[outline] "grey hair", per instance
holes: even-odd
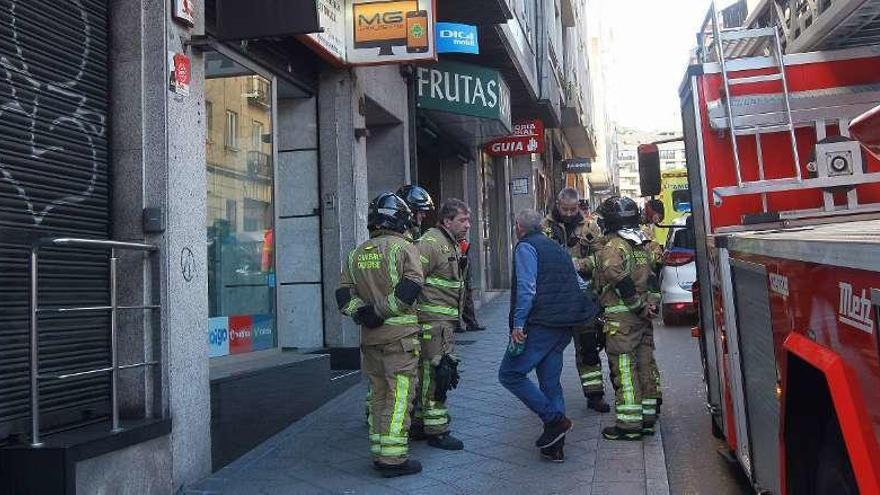
[[[575,189],[571,187],[564,188],[558,193],[557,200],[561,202],[579,202],[580,198],[579,192]]]
[[[537,211],[533,209],[526,209],[521,211],[516,215],[515,220],[518,226],[527,234],[538,231],[541,229],[543,221],[543,216]]]

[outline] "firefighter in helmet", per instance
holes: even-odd
[[[370,239],[351,251],[342,272],[336,298],[339,310],[361,326],[361,345],[364,371],[370,380],[371,391],[369,426],[370,448],[376,468],[385,478],[419,473],[422,468],[419,462],[408,458],[408,433],[413,396],[418,389],[418,367],[421,344],[419,337],[420,331],[415,306],[424,282],[418,251],[407,233],[412,221],[411,210],[401,198],[389,192],[377,196],[369,206],[368,224]]]
[[[426,189],[417,185],[406,185],[399,188],[396,194],[406,202],[413,214],[413,221],[410,230],[410,234],[414,240],[418,240],[424,230],[424,221],[427,215],[435,210],[435,205],[432,198]]]
[[[585,216],[580,209],[579,194],[576,189],[568,187],[559,192],[554,210],[544,219],[543,230],[545,235],[558,243],[569,253],[576,269],[583,279],[588,280],[592,278],[595,254],[602,246],[604,236],[595,220],[589,216]],[[591,323],[575,330],[574,338],[576,355],[576,362],[583,392],[587,400],[588,407],[602,413],[609,412],[610,407],[604,400],[604,386],[601,362],[599,353],[603,344],[601,330],[597,321]]]
[[[425,279],[425,285],[417,305],[419,321],[422,326],[422,346],[423,350],[421,366],[422,380],[413,434],[413,438],[427,437],[429,446],[446,450],[463,450],[463,442],[449,433],[450,419],[446,404],[447,392],[458,385],[458,360],[454,354],[454,332],[459,322],[465,288],[462,258],[459,241],[466,238],[470,227],[470,209],[463,201],[451,198],[444,201],[439,210],[437,225],[424,233],[417,243]]]
[[[648,364],[653,358],[653,344],[649,338],[651,320],[657,316],[658,301],[650,295],[650,288],[657,284],[653,268],[655,263],[648,241],[639,228],[641,214],[638,206],[632,199],[625,197],[612,197],[603,202],[598,211],[605,235],[605,244],[596,256],[595,281],[600,292],[599,299],[605,314],[606,347],[615,393],[616,424],[601,431],[604,437],[613,440],[640,440],[644,434],[653,434],[658,392],[658,383]]]

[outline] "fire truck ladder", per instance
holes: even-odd
[[[768,186],[778,185],[783,186],[797,185],[803,182],[791,107],[791,103],[783,51],[779,30],[776,26],[763,28],[744,29],[743,28],[721,30],[715,0],[712,1],[712,20],[714,43],[717,57],[721,70],[724,93],[723,97],[727,119],[729,123],[730,137],[736,172],[738,194],[747,194],[760,193],[762,198],[763,211],[767,212],[767,192]],[[732,95],[730,90],[732,86],[765,82],[781,81],[784,107],[784,119],[781,124],[763,125],[737,126],[731,104]],[[768,39],[776,66],[776,72],[761,75],[745,77],[731,77],[728,70],[725,54],[725,43],[742,43],[748,40]],[[764,176],[764,164],[761,148],[761,134],[779,132],[788,131],[790,140],[795,176],[790,178],[766,180]],[[755,135],[758,166],[758,181],[743,181],[737,136]],[[715,202],[720,204],[722,195],[715,191]]]

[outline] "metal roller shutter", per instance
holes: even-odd
[[[9,436],[29,432],[28,263],[30,240],[38,236],[61,235],[107,239],[110,233],[109,194],[109,149],[108,0],[0,0],[0,443]],[[40,319],[40,347],[41,371],[77,371],[109,365],[109,316],[91,314],[77,317],[44,317]],[[92,305],[109,304],[106,254],[66,250],[42,252],[40,275],[40,305]],[[59,382],[44,382],[41,387],[42,427],[43,432],[77,425],[106,417],[109,409],[109,380],[105,376]]]

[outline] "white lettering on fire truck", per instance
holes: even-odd
[[[838,318],[840,322],[855,328],[869,333],[873,333],[873,321],[871,317],[871,302],[866,289],[862,289],[861,294],[855,294],[851,284],[844,282],[839,282],[840,291],[839,308],[839,313]]]
[[[770,288],[773,292],[777,293],[785,297],[789,297],[789,281],[787,277],[779,274],[773,273],[769,273],[768,276],[769,276]]]

